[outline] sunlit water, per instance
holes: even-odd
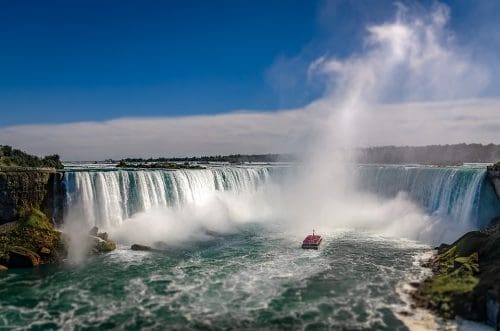
[[[407,329],[394,314],[403,303],[396,293],[396,286],[410,275],[418,273],[420,268],[414,264],[414,256],[429,247],[411,241],[384,238],[357,232],[340,232],[326,235],[321,249],[317,251],[299,249],[300,238],[290,238],[282,233],[265,229],[259,225],[245,225],[232,234],[174,247],[164,252],[134,252],[123,246],[109,254],[91,258],[81,266],[44,267],[32,270],[16,270],[0,275],[0,327],[16,329],[142,329],[196,329],[201,330],[224,329],[269,329],[341,330]]]
[[[307,224],[278,222],[270,211],[275,200],[260,196],[262,186],[275,182],[291,170],[271,167],[215,167],[204,170],[184,171],[148,171],[101,169],[67,171],[65,177],[68,211],[65,220],[68,224],[81,224],[84,234],[93,224],[110,231],[120,246],[112,253],[90,258],[79,264],[69,261],[61,266],[48,266],[27,270],[11,270],[0,274],[0,329],[52,329],[101,330],[106,329],[245,330],[264,329],[319,330],[406,330],[397,313],[405,305],[398,293],[401,284],[423,271],[414,258],[430,248],[424,234],[421,242],[378,236],[373,233],[383,233],[384,215],[391,217],[391,234],[412,225],[404,221],[406,202],[394,212],[382,213],[367,208],[366,201],[360,198],[346,208],[360,209],[359,218],[375,215],[372,226],[359,226],[372,232],[342,231],[334,224],[343,217],[339,210],[332,210],[332,225],[322,226],[324,241],[319,251],[300,250],[300,242],[306,234],[297,227],[319,221],[307,218]],[[499,205],[490,185],[484,185],[484,168],[369,167],[358,168],[362,179],[360,188],[388,201],[404,191],[406,200],[422,208],[412,222],[436,222],[440,227],[418,226],[435,234],[437,228],[455,229],[457,233],[481,226],[481,219],[489,219]],[[163,252],[137,252],[130,250],[128,245],[137,240],[145,245],[161,239],[171,246]],[[219,230],[224,234],[212,236],[203,235],[204,229]],[[389,205],[389,212],[401,202]],[[342,201],[337,201],[337,207],[342,208]],[[185,235],[191,229],[197,233]]]

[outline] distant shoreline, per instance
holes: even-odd
[[[446,166],[457,166],[467,163],[494,163],[500,161],[500,145],[492,144],[485,145],[481,144],[467,144],[444,145],[414,146],[385,146],[362,148],[357,148],[350,151],[346,151],[356,163],[369,164],[412,164]],[[228,163],[232,164],[255,163],[298,162],[306,157],[306,155],[287,153],[269,153],[265,154],[239,154],[217,155],[194,156],[174,157],[151,157],[147,158],[135,157],[131,157],[120,159],[109,159],[95,162],[112,163],[118,163],[121,161],[128,163],[158,163],[175,162],[218,163]]]

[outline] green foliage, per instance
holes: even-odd
[[[111,240],[107,240],[106,242],[101,245],[101,252],[108,252],[112,251],[116,249],[116,244],[115,242]]]
[[[205,169],[205,168],[196,164],[190,164],[189,162],[181,163],[142,163],[136,164],[132,163],[128,163],[122,160],[117,165],[117,167],[124,168],[128,168],[151,169],[173,169],[171,170],[180,169]]]
[[[23,212],[19,221],[14,223],[8,227],[4,227],[0,232],[0,261],[7,259],[7,252],[14,247],[22,247],[37,253],[41,247],[45,247],[49,248],[51,252],[50,256],[46,257],[44,263],[53,262],[57,262],[59,252],[64,252],[64,243],[60,232],[54,230],[53,226],[47,216],[37,209],[31,209]]]
[[[476,252],[468,256],[455,257],[455,246],[438,257],[440,261],[440,270],[442,273],[432,280],[429,287],[429,291],[431,295],[445,296],[441,299],[446,300],[446,294],[461,294],[469,292],[476,286],[479,280],[474,276],[479,272],[478,253]]]
[[[489,169],[487,170],[496,171],[500,171],[500,161],[492,165],[487,167]]]
[[[441,273],[446,273],[454,269],[454,261],[456,254],[457,247],[453,246],[441,254],[436,257],[436,259],[438,262],[438,272]]]
[[[479,266],[478,261],[479,257],[477,252],[474,253],[467,257],[459,257],[455,258],[454,263],[455,261],[455,265],[459,265],[463,268],[466,273],[474,274],[479,272]]]
[[[472,292],[475,287],[479,282],[477,275],[479,272],[478,253],[476,252],[468,256],[457,256],[457,247],[453,246],[441,254],[437,255],[434,261],[434,268],[435,276],[427,280],[422,290],[422,294],[430,308],[437,310],[443,316],[449,318],[454,317],[454,299],[462,295]]]
[[[147,162],[151,163],[155,162],[159,163],[174,162],[199,162],[203,163],[212,162],[226,162],[230,163],[259,162],[288,162],[297,161],[296,157],[290,154],[254,154],[250,155],[238,154],[233,154],[229,155],[202,156],[198,157],[187,157],[165,158],[166,157],[144,159],[140,158],[127,158],[122,160],[123,163],[142,163]]]
[[[467,274],[463,275],[458,271],[450,274],[441,275],[435,278],[430,284],[429,288],[429,292],[433,298],[433,301],[442,301],[447,302],[451,301],[450,294],[461,294],[469,292],[477,285],[479,281],[477,277],[472,276],[471,274]]]
[[[62,169],[63,167],[59,155],[56,154],[47,156],[40,158],[36,156],[30,155],[18,149],[14,149],[10,146],[4,145],[0,145],[0,166],[9,166],[32,167],[50,167],[58,169]]]
[[[55,154],[52,155],[49,155],[44,157],[41,161],[44,167],[50,167],[58,169],[61,169],[65,167],[61,163],[59,155]]]
[[[89,242],[90,248],[89,254],[94,255],[92,254],[97,254],[110,252],[116,249],[116,244],[114,241],[107,239],[109,240],[104,240],[98,237],[94,237],[90,236],[89,238]]]
[[[44,213],[37,209],[34,208],[26,212],[22,212],[20,222],[24,226],[31,227],[37,229],[48,230],[52,230],[53,226],[48,218]]]

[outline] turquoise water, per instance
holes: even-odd
[[[462,227],[464,232],[474,229],[485,227],[495,216],[500,215],[500,201],[496,195],[490,183],[485,180],[486,170],[484,166],[450,167],[375,165],[359,166],[358,177],[358,188],[374,193],[378,196],[389,198],[395,197],[398,193],[403,192],[413,201],[423,208],[428,213],[449,222],[450,226]]]
[[[391,239],[355,232],[342,232],[327,234],[319,251],[299,249],[300,238],[290,238],[276,230],[272,231],[259,225],[244,225],[231,234],[196,242],[188,242],[163,252],[134,252],[123,246],[109,254],[91,258],[81,265],[50,266],[32,270],[15,270],[0,275],[0,329],[40,330],[64,328],[70,330],[140,329],[161,330],[167,329],[186,330],[258,329],[323,330],[406,330],[405,326],[396,317],[395,313],[403,303],[396,293],[395,288],[410,275],[420,272],[414,264],[414,256],[428,247],[407,240]]]
[[[246,193],[253,194],[258,188],[287,178],[293,184],[296,169],[288,167],[254,166],[221,166],[209,167],[205,170],[191,170],[167,171],[157,170],[75,169],[66,171],[65,178],[68,212],[78,215],[79,222],[86,222],[89,228],[95,225],[106,228],[120,225],[127,219],[138,212],[160,207],[165,208],[180,208],[188,204],[200,204],[214,196],[217,192]],[[485,227],[493,217],[500,215],[500,200],[496,195],[491,184],[485,180],[486,170],[484,166],[450,167],[375,165],[364,165],[353,168],[353,173],[347,175],[355,179],[355,186],[361,192],[369,192],[383,199],[392,199],[401,193],[428,213],[462,233],[471,230]],[[73,218],[67,213],[66,218]]]
[[[282,191],[262,191],[263,187],[274,187],[277,178],[285,182],[291,170],[271,167],[224,167],[190,171],[161,171],[93,169],[67,171],[65,177],[67,192],[66,225],[82,225],[79,231],[85,231],[95,224],[118,238],[119,248],[112,253],[90,258],[78,265],[68,261],[61,266],[49,266],[31,270],[11,270],[0,274],[0,330],[45,330],[56,329],[79,330],[166,330],[399,330],[407,329],[395,314],[406,305],[397,294],[399,286],[422,271],[414,258],[429,249],[428,245],[408,240],[376,236],[376,232],[397,235],[405,227],[413,227],[426,243],[430,242],[425,234],[436,234],[437,229],[451,229],[458,233],[477,228],[500,211],[499,200],[484,180],[485,168],[443,168],[404,166],[364,166],[357,168],[359,191],[373,193],[378,199],[375,207],[359,196],[347,208],[356,209],[357,213],[342,209],[342,201],[338,203],[321,229],[324,240],[319,251],[302,250],[299,245],[304,236],[298,226],[320,221],[309,215],[301,223],[285,222],[288,217],[270,213]],[[127,245],[137,240],[147,245],[159,239],[171,245],[165,252],[134,252]],[[335,224],[347,217],[356,222],[358,230],[340,231]],[[201,235],[205,229],[218,230],[226,234],[207,236]],[[190,237],[185,228],[197,232]],[[376,224],[366,224],[364,218]]]

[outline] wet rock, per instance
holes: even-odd
[[[48,215],[54,215],[59,222],[62,215],[61,211],[64,195],[61,191],[62,187],[62,177],[52,169],[40,169],[17,167],[8,168],[0,167],[0,224],[16,221],[20,218],[22,211],[29,209],[34,207],[41,210]]]
[[[102,244],[99,249],[100,249],[100,252],[110,252],[116,249],[116,243],[114,241],[110,240],[106,240],[103,246]]]
[[[96,237],[98,234],[98,227],[94,226],[89,232],[89,235]]]
[[[489,235],[492,234],[500,232],[500,217],[497,217],[493,219],[485,229],[481,230],[481,232]]]
[[[91,246],[90,253],[95,254],[104,253],[112,251],[116,249],[116,243],[110,239],[107,232],[99,232],[98,227],[94,226],[89,232],[90,248]]]
[[[0,265],[0,272],[5,271],[9,270],[8,269],[8,268],[2,265]]]
[[[116,244],[114,241],[107,239],[109,240],[104,240],[100,237],[94,236],[89,235],[90,244],[91,250],[90,248],[90,253],[93,254],[106,253],[112,251],[116,249]]]
[[[437,247],[433,248],[438,251],[438,254],[441,254],[442,253],[450,247],[450,245],[448,244],[443,243],[441,244]]]
[[[154,249],[152,247],[144,245],[137,244],[133,244],[131,247],[131,250],[138,251],[153,251]]]
[[[418,288],[420,284],[419,282],[410,282],[409,285],[414,288]]]
[[[98,237],[106,241],[110,240],[109,239],[108,234],[107,232],[101,232],[103,233],[98,233],[97,236]]]
[[[24,265],[29,264],[33,265],[58,263],[62,261],[67,253],[67,243],[63,238],[62,233],[54,229],[52,222],[44,213],[39,210],[32,208],[33,209],[23,211],[22,216],[18,221],[11,223],[0,232],[0,263],[10,267],[10,255],[18,256],[14,253],[8,251],[14,248],[18,248],[33,252],[36,256],[31,259],[35,262],[20,263]],[[14,261],[21,258],[19,257],[14,257]]]
[[[496,330],[500,330],[500,297],[498,297],[498,289],[496,290],[490,290],[486,297],[486,304],[487,324],[496,328]]]
[[[13,268],[24,268],[35,267],[40,265],[40,256],[34,252],[28,249],[21,247],[12,247],[8,252],[8,267]]]
[[[493,185],[496,193],[499,198],[500,198],[500,162],[499,162],[495,164],[495,165],[487,167],[487,177],[489,180]]]
[[[486,323],[499,329],[500,304],[500,234],[497,230],[498,221],[494,220],[491,224],[492,228],[487,231],[474,231],[466,233],[451,245],[441,245],[437,255],[432,258],[429,264],[434,275],[421,282],[413,295],[415,306],[431,309],[443,318],[452,318],[459,316],[465,319]]]

